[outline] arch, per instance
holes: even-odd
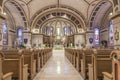
[[[109,10],[110,8],[113,7],[113,3],[110,0],[103,0],[97,3],[97,5],[94,7],[93,11],[92,11],[91,16],[90,15],[89,22],[88,22],[88,27],[89,27],[89,29],[93,29],[94,27],[99,26],[99,25],[104,15],[101,15],[101,17],[100,16],[98,16],[98,13],[100,14],[100,12],[104,12],[104,13],[107,12],[107,10]],[[100,17],[101,19],[98,21],[98,17]],[[102,8],[104,8],[103,10]],[[98,24],[99,21],[99,24]],[[102,10],[101,9],[102,9]],[[97,24],[98,24],[98,25]]]
[[[11,12],[11,13],[14,18],[16,22],[16,26],[20,26],[27,27],[28,25],[28,21],[29,23],[26,13],[21,5],[23,5],[18,2],[19,1],[13,0],[4,0],[3,4],[2,8],[3,6],[3,10],[4,8],[8,8],[9,11],[13,11]],[[13,12],[20,12],[18,13],[17,14],[17,15],[12,14],[12,13]],[[12,9],[13,7],[14,9],[15,10]],[[11,4],[13,5],[10,5]],[[11,7],[12,7],[12,8],[11,9]],[[19,20],[18,21],[18,19],[19,19]],[[17,24],[18,23],[20,24]]]
[[[83,15],[82,15],[74,9],[74,10],[71,8],[64,6],[60,5],[62,6],[58,8],[54,5],[52,6],[50,8],[50,6],[43,9],[39,11],[32,17],[30,22],[32,27],[35,27],[36,22],[37,22],[39,18],[40,21],[40,18],[44,18],[48,15],[50,14],[54,14],[54,12],[56,16],[58,14],[58,17],[60,17],[59,14],[63,14],[61,13],[65,14],[68,14],[69,17],[69,15],[74,17],[77,21],[76,24],[78,21],[79,25],[77,26],[84,28],[82,29],[86,30],[86,22],[87,22]],[[81,22],[82,26],[80,24]]]
[[[49,22],[56,21],[56,20],[65,22],[67,22],[63,24],[69,23],[73,28],[75,33],[78,33],[76,26],[75,28],[75,23],[74,25],[71,21],[61,18],[53,18],[48,20],[39,28],[41,33],[42,31],[42,30],[45,26],[45,25],[49,23]]]

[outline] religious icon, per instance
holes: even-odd
[[[25,40],[24,38],[24,42],[26,45],[28,41],[27,37]]]
[[[91,44],[93,43],[93,38],[89,38],[90,45]]]

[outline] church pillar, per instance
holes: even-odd
[[[29,31],[23,31],[23,42],[26,47],[27,48],[31,48],[32,43],[31,45],[32,36],[32,33]]]
[[[120,49],[120,5],[119,7],[120,3],[118,0],[115,0],[113,1],[114,5],[113,10],[113,14],[110,16],[109,17],[111,21],[112,19],[114,31],[114,48],[116,49]]]
[[[32,47],[35,48],[42,48],[43,46],[43,34],[35,33],[33,33],[32,36]]]
[[[89,48],[93,46],[94,45],[93,40],[94,42],[94,31],[87,31],[86,34],[86,47]]]
[[[2,31],[3,21],[6,19],[5,14],[4,16],[1,12],[0,14],[0,50],[2,47],[2,38],[3,40],[2,35]]]

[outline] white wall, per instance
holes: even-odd
[[[80,44],[85,44],[85,35],[83,34],[76,34],[78,35],[74,35],[74,43],[76,47],[76,44],[82,45]]]
[[[43,47],[43,35],[39,34],[33,34],[32,37],[32,47],[35,43],[36,45],[36,47]],[[42,46],[39,46],[40,45]]]

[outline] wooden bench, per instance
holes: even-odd
[[[106,72],[104,71],[111,73],[112,71],[112,65],[111,67],[112,63],[110,57],[110,53],[113,51],[110,49],[97,49],[99,50],[94,50],[94,53],[92,55],[92,65],[89,64],[89,70],[90,68],[89,73],[89,80],[102,80],[103,79],[103,75],[102,72]]]
[[[93,50],[91,49],[83,49],[81,63],[81,74],[84,79],[88,79],[88,64],[92,63],[92,58]]]
[[[39,55],[40,51],[41,50],[37,49],[35,50],[34,51],[34,58],[36,61],[36,72],[39,72],[40,70],[40,56]]]
[[[81,49],[77,49],[76,52],[77,50],[76,59],[76,68],[78,72],[81,72],[81,62],[83,50]]]
[[[12,78],[13,72],[8,72],[10,73],[3,74],[2,65],[4,59],[4,55],[1,51],[0,53],[0,80],[12,80]]]
[[[52,49],[48,48],[50,49],[42,49],[40,55],[41,53],[41,60],[42,68],[48,60],[52,55]]]
[[[3,73],[5,74],[9,72],[13,72],[13,74],[12,78],[18,80],[28,80],[28,71],[27,73],[28,69],[28,68],[27,64],[24,64],[24,58],[21,52],[22,51],[14,50],[5,50],[1,51],[4,53],[5,58],[3,62]],[[8,75],[10,75],[9,73]]]
[[[36,73],[36,60],[34,58],[34,50],[26,49],[28,50],[22,50],[22,53],[24,57],[24,64],[28,64],[28,69],[29,77],[28,75],[29,79],[33,79],[35,77]]]

